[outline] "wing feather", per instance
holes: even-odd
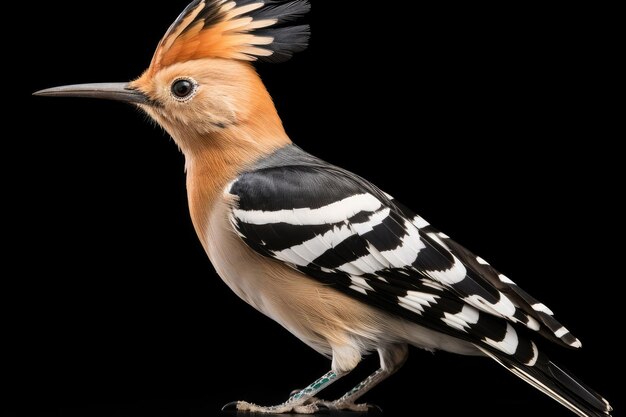
[[[245,242],[255,251],[283,262],[318,280],[365,302],[439,331],[482,344],[516,357],[524,363],[532,360],[532,342],[518,335],[514,325],[521,324],[550,338],[575,347],[577,340],[552,317],[551,311],[496,271],[485,261],[477,257],[379,190],[359,177],[321,162],[307,160],[309,164],[266,166],[243,173],[227,190],[236,197],[231,216],[232,224]]]

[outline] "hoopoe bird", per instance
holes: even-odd
[[[361,396],[398,370],[408,357],[408,346],[488,357],[579,416],[609,416],[612,409],[607,401],[550,360],[534,342],[542,337],[566,347],[579,348],[582,343],[556,320],[551,310],[512,281],[374,185],[359,176],[312,156],[292,143],[284,129],[271,98],[251,63],[256,60],[281,63],[308,46],[309,26],[295,23],[310,10],[307,0],[193,0],[171,26],[159,44],[147,71],[130,83],[76,85],[53,88],[34,93],[43,96],[95,97],[132,103],[147,113],[170,134],[185,156],[189,207],[196,233],[221,279],[242,299],[277,322],[317,352],[332,359],[331,369],[309,386],[292,394],[282,405],[262,406],[240,401],[231,404],[238,410],[265,413],[312,413],[321,409],[367,411],[368,405],[356,403]],[[381,368],[337,400],[327,402],[316,397],[319,392],[357,367],[363,356],[377,351]]]

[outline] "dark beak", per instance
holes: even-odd
[[[46,89],[35,92],[33,95],[40,96],[65,97],[73,97],[92,98],[112,100],[140,104],[150,104],[150,100],[144,94],[137,90],[130,88],[128,83],[100,83],[96,84],[85,84],[64,86]]]

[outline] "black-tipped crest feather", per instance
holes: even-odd
[[[289,59],[296,53],[304,50],[308,45],[310,34],[308,25],[290,25],[300,19],[310,11],[310,3],[306,0],[193,0],[170,27],[162,40],[155,56],[155,66],[168,65],[180,60],[213,57],[232,59],[253,60],[258,59],[267,62],[283,62]],[[185,42],[189,42],[190,48],[185,50]],[[203,29],[198,31],[198,24]]]

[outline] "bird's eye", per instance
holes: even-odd
[[[184,78],[185,79],[179,79],[174,81],[171,88],[171,91],[175,99],[182,101],[188,100],[192,97],[195,92],[197,87],[196,83],[192,80]]]

